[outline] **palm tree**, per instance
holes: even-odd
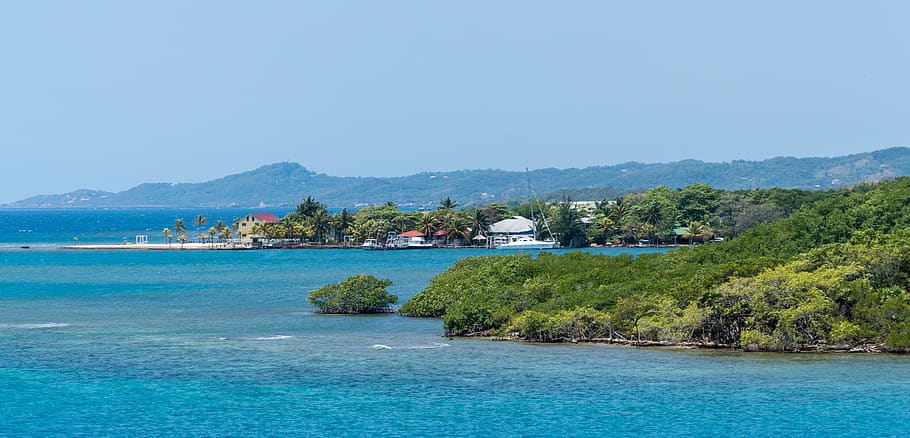
[[[458,205],[456,201],[452,200],[451,198],[447,196],[441,200],[438,209],[441,210],[454,210],[457,206]]]
[[[647,222],[641,222],[639,225],[639,236],[646,236],[650,239],[647,240],[650,247],[652,236],[655,234],[656,230],[655,226]]]
[[[313,212],[309,219],[308,224],[311,231],[314,236],[320,243],[324,243],[324,238],[329,231],[330,223],[330,218],[326,209],[324,208],[319,208]]]
[[[174,232],[177,236],[178,241],[181,243],[181,249],[187,240],[186,227],[185,221],[181,217],[175,220]]]
[[[574,204],[570,197],[566,196],[562,202],[557,205],[557,212],[553,221],[552,228],[559,239],[561,245],[565,247],[572,246],[573,243],[579,245],[582,243],[584,235],[581,225],[580,216],[579,212],[571,206]]]
[[[613,205],[611,200],[606,199],[595,202],[595,212],[601,214],[606,215],[610,214],[610,211]]]
[[[428,213],[423,213],[418,219],[416,224],[418,231],[423,232],[428,242],[431,238],[430,234],[435,231],[437,222],[435,217]]]
[[[184,219],[180,218],[179,218],[175,220],[174,233],[179,235],[179,234],[187,232],[186,231],[186,225]]]
[[[232,231],[231,227],[222,224],[219,234],[219,239],[226,240],[230,240],[231,238]]]
[[[298,222],[296,219],[296,215],[290,214],[282,218],[279,223],[278,226],[283,237],[286,238],[291,238],[292,236],[296,236],[296,232],[297,230],[296,226]]]
[[[447,236],[454,242],[458,237],[467,238],[469,234],[468,228],[468,221],[459,214],[451,214],[446,218],[447,220],[444,225],[447,232]]]
[[[251,231],[255,234],[259,234],[263,236],[268,240],[275,238],[277,234],[277,224],[263,222],[255,225]]]
[[[210,243],[213,248],[214,246],[214,237],[218,232],[218,230],[214,226],[209,228],[208,233],[210,237]]]
[[[626,218],[630,213],[628,208],[623,202],[623,198],[616,198],[612,204],[609,204],[609,214],[614,223],[620,224],[624,222]]]
[[[642,211],[642,215],[643,223],[648,224],[650,227],[648,235],[650,241],[655,236],[659,226],[663,219],[664,215],[661,206],[655,202],[650,202]],[[659,239],[657,243],[659,246]]]
[[[360,242],[368,238],[375,238],[374,228],[375,222],[372,220],[368,220],[361,223],[355,223],[351,228],[352,233]]]
[[[349,234],[350,229],[353,223],[353,216],[348,212],[346,208],[343,208],[339,214],[332,216],[332,225],[335,239],[336,241],[343,240],[345,235]]]
[[[380,238],[384,238],[388,232],[393,230],[392,224],[388,220],[384,219],[380,219],[376,220],[373,220],[373,230],[375,233],[375,237]]]
[[[219,236],[219,239],[224,239],[223,234],[224,234],[224,230],[229,227],[226,226],[222,220],[218,220],[215,225],[215,228]]]
[[[323,209],[327,208],[325,206],[308,195],[306,199],[305,199],[297,206],[296,213],[301,216],[305,218],[311,217],[317,210]]]
[[[690,221],[688,228],[688,232],[683,235],[693,243],[697,243],[699,239],[703,239],[708,230],[706,224],[700,221]]]
[[[628,244],[637,242],[637,241],[641,234],[641,228],[639,219],[633,215],[626,215],[624,221],[618,224],[620,233],[624,242]]]
[[[200,214],[193,220],[193,224],[197,227],[198,233],[199,235],[203,235],[202,232],[202,227],[208,223],[207,219],[204,215]]]
[[[169,247],[170,247],[173,237],[169,228],[168,229],[167,227],[163,229],[163,233],[165,237],[167,243]]]
[[[592,223],[590,230],[595,234],[591,234],[590,239],[599,243],[605,243],[613,237],[612,233],[615,228],[615,225],[610,217],[602,214],[603,213],[598,213]]]
[[[487,235],[490,224],[489,218],[483,209],[475,209],[471,218],[472,238],[478,235]]]

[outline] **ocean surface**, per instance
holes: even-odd
[[[81,244],[132,241],[134,234],[149,234],[151,242],[164,241],[160,231],[181,216],[189,222],[200,212],[139,210],[115,211],[0,211],[0,436],[267,436],[290,435],[341,436],[385,435],[444,436],[907,436],[910,429],[910,357],[897,355],[747,354],[739,352],[633,348],[601,345],[538,345],[485,340],[444,338],[440,320],[393,316],[317,316],[306,300],[308,291],[359,272],[393,280],[391,291],[406,301],[458,258],[494,253],[489,250],[446,250],[371,252],[352,250],[184,251],[86,251],[57,249],[77,236]],[[229,222],[245,211],[202,211],[209,219]]]

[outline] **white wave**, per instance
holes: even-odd
[[[259,341],[272,340],[280,340],[289,339],[293,338],[293,336],[287,335],[272,335],[274,336],[257,337],[252,339],[255,340]]]
[[[371,347],[371,348],[379,350],[390,350],[393,348],[391,347],[386,345],[380,344],[376,344]]]
[[[429,345],[418,346],[408,347],[411,349],[433,349],[446,348],[450,347],[450,345],[446,343],[436,342],[434,342]]]
[[[30,324],[26,323],[22,324],[14,324],[0,323],[0,329],[35,329],[58,328],[67,327],[71,324],[63,323],[56,323],[53,322],[49,323],[34,323]]]

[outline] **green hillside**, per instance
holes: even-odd
[[[331,207],[351,207],[389,202],[412,207],[431,206],[444,197],[456,198],[461,205],[476,205],[529,197],[527,188],[529,179],[535,192],[556,199],[566,190],[581,194],[592,194],[601,198],[620,193],[662,185],[675,189],[698,181],[720,189],[733,190],[776,187],[814,189],[850,186],[860,182],[875,181],[910,175],[910,148],[891,148],[872,152],[832,158],[777,158],[761,161],[735,161],[727,163],[709,163],[693,160],[659,164],[628,163],[579,169],[538,169],[528,173],[487,169],[446,172],[428,172],[402,177],[336,177],[314,172],[296,163],[275,163],[251,171],[201,183],[147,183],[119,193],[83,190],[61,195],[37,196],[7,205],[16,208],[218,207],[255,207],[263,204],[272,207],[293,207],[304,197],[313,196]]]

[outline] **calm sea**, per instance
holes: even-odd
[[[460,257],[491,253],[484,250],[369,252],[351,250],[227,251],[74,251],[55,248],[77,236],[80,242],[120,242],[143,232],[162,242],[161,230],[179,216],[191,221],[198,211],[0,211],[0,436],[272,436],[276,435],[589,436],[646,435],[775,436],[902,436],[910,433],[910,357],[889,355],[785,355],[706,351],[646,349],[596,345],[543,345],[442,338],[441,321],[390,316],[320,316],[306,301],[307,291],[359,272],[393,280],[392,291],[405,301]],[[229,221],[244,211],[206,211],[208,219]]]

